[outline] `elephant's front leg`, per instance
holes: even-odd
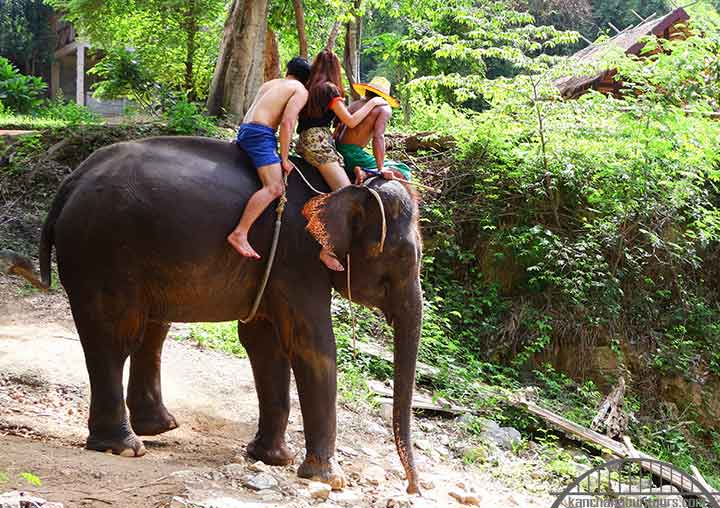
[[[314,322],[314,326],[304,327],[307,332],[296,333],[296,340],[292,358],[292,367],[296,380],[303,418],[306,444],[306,458],[298,470],[298,476],[321,481],[329,484],[335,490],[345,487],[345,479],[342,470],[334,457],[336,436],[336,354],[335,341],[329,319],[323,327]]]

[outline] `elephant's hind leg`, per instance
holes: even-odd
[[[80,303],[71,299],[73,313],[83,347],[91,388],[90,412],[88,421],[89,433],[86,444],[87,449],[105,452],[110,451],[115,454],[132,457],[145,455],[145,449],[142,442],[134,433],[130,426],[124,402],[123,377],[123,368],[128,355],[140,342],[144,329],[144,317],[141,312],[123,312],[122,317],[116,316],[111,318],[103,315],[101,309],[110,306],[103,306],[99,309],[85,302]]]
[[[285,433],[287,426],[290,406],[289,395],[290,363],[272,326],[269,322],[259,319],[247,324],[238,323],[238,332],[240,340],[247,352],[251,362],[259,403],[259,420],[258,431],[254,439],[248,444],[247,451],[250,456],[269,465],[285,465],[293,463],[293,455],[286,446]]]
[[[137,435],[148,436],[157,435],[179,427],[176,421],[163,404],[161,386],[161,361],[162,347],[170,327],[170,323],[148,322],[141,347],[132,353],[131,358],[127,400],[132,428]]]

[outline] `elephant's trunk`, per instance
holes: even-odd
[[[392,319],[394,327],[394,383],[393,428],[394,437],[400,460],[405,470],[408,482],[407,493],[412,494],[419,494],[418,475],[415,466],[410,432],[412,396],[415,384],[415,373],[422,318],[422,296],[419,279],[415,279],[401,294],[394,295],[392,299],[394,308],[392,314]]]

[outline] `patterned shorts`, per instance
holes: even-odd
[[[340,167],[344,167],[343,157],[336,151],[332,135],[332,130],[328,127],[314,127],[301,132],[299,136],[299,141],[296,148],[297,153],[303,157],[308,162],[316,167],[332,163],[338,163]]]

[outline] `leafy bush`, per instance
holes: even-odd
[[[92,86],[95,97],[103,99],[129,98],[148,110],[153,110],[158,108],[156,97],[160,88],[153,80],[142,64],[132,52],[123,49],[109,51],[88,73],[99,78]]]
[[[70,125],[96,124],[101,122],[101,117],[87,108],[74,102],[67,102],[57,99],[47,103],[38,115],[44,118],[65,122]]]
[[[43,101],[43,97],[47,87],[40,77],[22,75],[6,58],[0,56],[0,104],[4,104],[4,108],[8,108],[11,112],[22,113],[26,113],[30,112],[41,105]]]
[[[168,122],[168,128],[177,133],[186,135],[203,134],[212,135],[217,129],[217,127],[211,118],[201,113],[198,107],[193,103],[182,100],[173,104],[165,114]]]

